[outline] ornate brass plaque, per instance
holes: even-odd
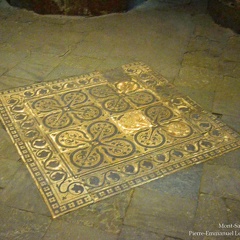
[[[163,77],[152,72],[150,68],[141,63],[133,63],[114,70],[101,73],[97,72],[77,77],[38,84],[20,88],[8,90],[1,93],[0,100],[1,119],[16,146],[38,187],[53,216],[56,217],[68,212],[169,174],[191,165],[205,161],[239,147],[239,135],[232,130],[214,116],[204,110],[189,98],[177,92],[173,85],[169,84]]]

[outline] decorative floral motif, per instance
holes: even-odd
[[[105,153],[113,162],[115,158],[123,158],[131,156],[135,152],[135,147],[133,143],[127,139],[119,138],[117,133],[117,129],[115,125],[109,122],[96,122],[89,125],[88,130],[87,128],[88,134],[92,137],[89,140],[84,137],[84,142],[86,143],[85,147],[82,146],[72,153],[70,157],[71,162],[80,169],[83,168],[92,168],[100,165],[104,159]],[[82,134],[81,137],[86,136],[86,134]]]
[[[32,107],[35,111],[37,115],[42,116],[43,120],[42,121],[45,127],[52,129],[61,129],[71,125],[73,118],[77,118],[79,120],[88,121],[96,119],[101,115],[101,109],[91,104],[82,105],[87,102],[88,98],[86,94],[81,91],[72,91],[67,93],[66,93],[59,96],[59,100],[55,99],[54,97],[50,98],[45,98],[37,100],[32,103]]]

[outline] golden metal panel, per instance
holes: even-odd
[[[16,146],[38,187],[53,216],[56,217],[68,212],[169,174],[184,168],[208,160],[240,146],[239,135],[220,121],[216,117],[205,111],[188,97],[181,94],[161,76],[155,73],[147,66],[141,63],[132,63],[117,69],[108,71],[102,73],[96,72],[90,74],[8,90],[1,93],[0,98],[0,109],[2,121]]]

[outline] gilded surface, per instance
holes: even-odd
[[[240,143],[238,134],[210,114],[206,112],[189,98],[178,93],[173,86],[142,63],[133,63],[105,73],[92,73],[87,75],[14,89],[2,92],[0,99],[1,118],[38,187],[53,216],[56,217],[65,213],[166,175],[191,165],[199,163],[239,147]]]

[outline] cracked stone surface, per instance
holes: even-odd
[[[186,239],[190,239],[188,235],[188,229],[193,228],[195,211],[196,211],[196,201],[189,198],[185,198],[177,196],[173,197],[167,193],[166,194],[152,190],[148,190],[141,188],[135,190],[132,200],[123,224],[135,227],[139,227],[142,229],[157,233],[162,233],[165,235],[176,236],[180,236]]]
[[[177,172],[176,173],[154,181],[144,185],[141,188],[154,190],[161,194],[168,194],[171,196],[184,198],[189,199],[197,199],[199,194],[199,190],[202,176],[202,170],[203,166],[201,165],[197,165],[187,169]]]
[[[135,61],[143,61],[176,85],[178,89],[209,111],[214,113],[239,133],[240,127],[239,95],[240,89],[240,36],[229,29],[218,26],[206,12],[207,0],[175,1],[150,0],[126,13],[112,14],[93,18],[38,15],[34,13],[10,7],[5,0],[0,0],[0,90],[77,75],[94,71],[111,69]],[[219,231],[219,223],[240,223],[240,150],[234,151],[207,162],[181,171],[111,198],[67,214],[56,219],[52,218],[33,181],[6,132],[0,124],[0,239],[49,240],[55,239],[92,240],[154,240],[219,239],[213,236],[209,237],[190,236],[189,232]],[[227,239],[239,240],[240,236],[235,236]]]
[[[3,190],[0,194],[0,203],[3,203],[13,208],[17,208],[22,210],[50,216],[50,214],[35,184],[32,180],[30,175],[25,166],[22,163],[22,165],[18,170],[9,183]],[[31,196],[30,198],[28,193],[30,192]]]
[[[143,229],[127,226],[123,226],[121,233],[118,239],[119,240],[133,240],[137,239],[142,240],[148,239],[155,240],[164,239],[164,235],[159,234],[152,232],[141,230]]]
[[[239,169],[231,168],[230,168],[226,166],[205,164],[204,166],[203,173],[202,181],[201,183],[200,192],[210,194],[216,196],[233,199],[240,200],[239,192],[240,190],[240,174]]]
[[[210,195],[206,194],[201,194],[199,199],[198,208],[196,214],[195,224],[194,227],[194,231],[204,232],[207,228],[208,231],[218,231],[219,229],[219,223],[223,223],[228,222],[226,205],[224,199]]]
[[[91,205],[77,211],[73,211],[72,213],[62,216],[61,220],[65,221],[71,224],[82,224],[86,226],[117,234],[120,232],[122,225],[132,194],[132,189],[131,191],[126,192],[100,202]]]
[[[54,240],[59,239],[63,240],[76,239],[84,239],[111,240],[117,240],[118,236],[113,234],[101,231],[100,230],[89,227],[84,226],[80,224],[70,224],[64,221],[61,221],[57,220],[53,222],[52,222],[45,235],[42,239],[45,240]]]
[[[0,215],[0,238],[3,239],[9,240],[16,239],[22,240],[27,239],[31,239],[35,240],[42,239],[51,221],[52,220],[48,217],[26,211],[18,210],[20,209],[11,208],[5,205],[1,204],[0,207],[1,214]]]

